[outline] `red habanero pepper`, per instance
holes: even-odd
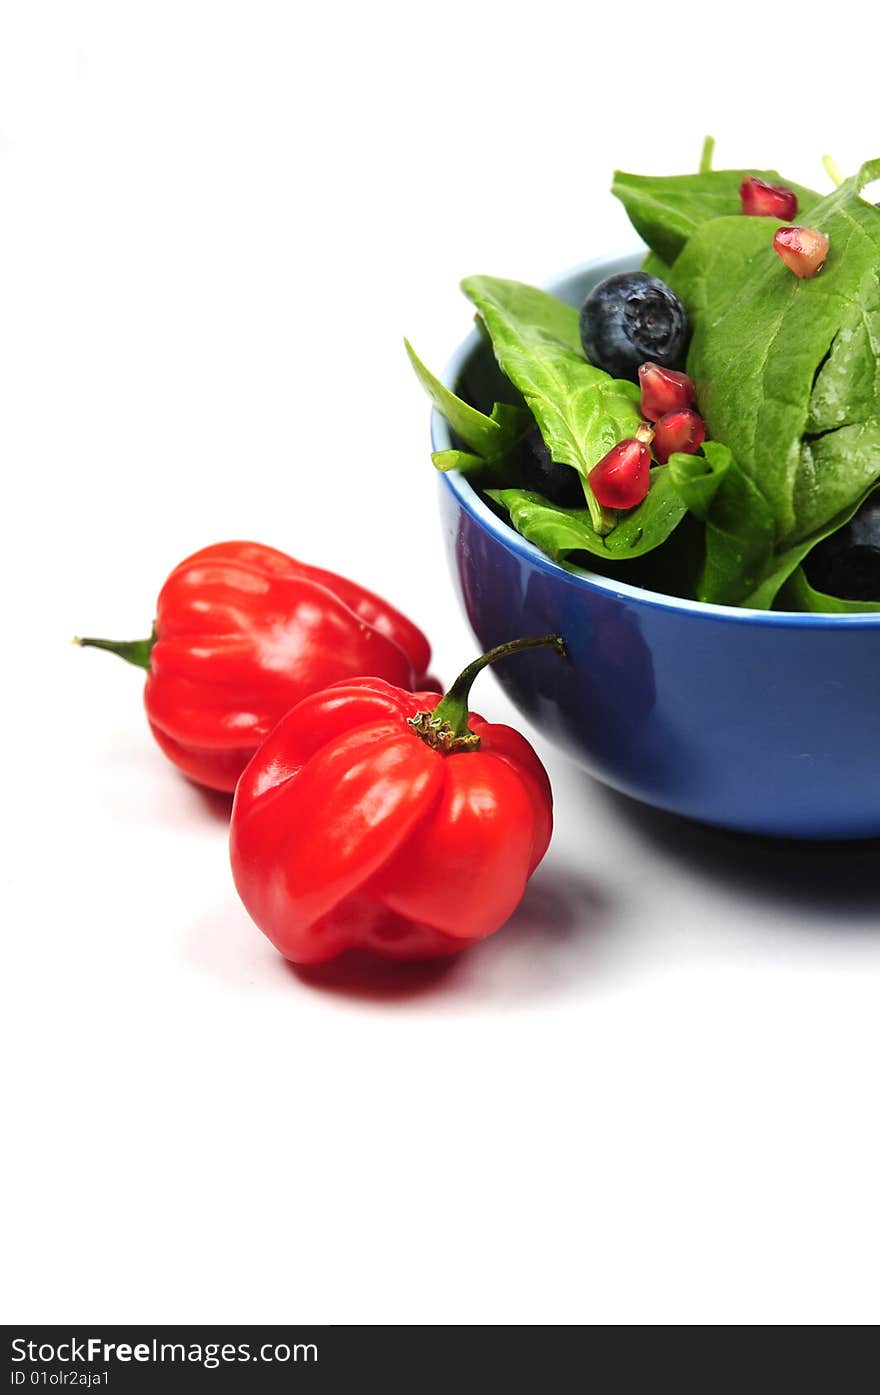
[[[407,692],[375,678],[338,683],[304,700],[281,721],[247,768],[237,787],[230,830],[230,855],[236,887],[251,917],[283,955],[297,963],[317,963],[357,947],[398,961],[433,958],[454,953],[500,929],[518,905],[527,882],[546,851],[552,831],[552,797],[547,773],[526,738],[508,726],[491,724],[468,710],[469,689],[478,672],[489,662],[541,644],[565,653],[558,636],[543,636],[500,646],[467,667],[446,695]]]
[[[304,564],[259,543],[236,541],[212,545],[188,557],[171,572],[159,595],[151,639],[120,642],[85,637],[76,643],[106,649],[148,671],[143,697],[151,731],[165,755],[191,779],[212,789],[231,792],[250,758],[283,715],[305,697],[337,681],[369,673],[406,688],[431,686],[425,675],[431,657],[428,641],[419,629],[384,601],[347,579]]]

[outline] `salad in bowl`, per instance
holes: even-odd
[[[491,401],[441,383],[407,345],[416,374],[450,429],[451,445],[432,455],[438,470],[460,472],[495,513],[554,562],[663,594],[721,606],[826,613],[880,611],[880,213],[862,191],[880,175],[880,159],[870,161],[825,196],[768,170],[713,170],[709,141],[698,173],[663,177],[616,173],[613,188],[648,249],[641,268],[605,276],[578,308],[535,286],[482,275],[462,282],[497,366]]]

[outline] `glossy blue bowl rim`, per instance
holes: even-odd
[[[691,613],[733,623],[757,624],[785,628],[826,630],[830,628],[880,628],[880,610],[874,613],[821,613],[755,609],[718,605],[665,595],[578,568],[560,566],[491,512],[460,471],[442,472],[442,481],[470,517],[501,543],[537,569],[564,579],[587,592],[600,592],[627,598],[653,609]],[[632,248],[620,253],[594,258],[553,276],[542,284],[553,293],[559,282],[603,268],[628,256],[635,261],[645,249]],[[466,362],[485,343],[474,329],[455,351],[446,366],[441,380],[453,389]],[[449,426],[437,410],[433,408],[431,416],[431,449],[438,451],[452,449],[453,443]]]

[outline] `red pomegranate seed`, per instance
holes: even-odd
[[[643,416],[652,421],[656,421],[667,413],[678,408],[690,407],[695,403],[696,397],[694,384],[686,374],[651,363],[645,363],[638,369],[641,392],[641,411]]]
[[[750,216],[767,216],[791,221],[797,214],[798,208],[797,194],[785,186],[771,184],[757,177],[743,179],[739,190],[743,214]]]
[[[602,507],[621,510],[629,510],[641,503],[648,493],[650,486],[651,453],[648,444],[642,439],[631,438],[618,443],[597,464],[589,473],[589,482],[595,497]],[[645,434],[650,441],[650,431],[644,432],[640,427],[640,434]]]
[[[702,418],[693,410],[686,408],[667,413],[655,425],[653,444],[654,454],[659,463],[666,464],[673,453],[678,452],[693,454],[699,449],[706,437],[706,429]]]
[[[787,267],[799,278],[807,280],[820,272],[827,258],[830,244],[829,239],[825,234],[809,228],[796,226],[778,228],[773,239],[773,247]]]

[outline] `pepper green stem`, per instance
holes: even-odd
[[[544,636],[523,638],[497,646],[475,660],[464,669],[433,711],[422,711],[408,721],[419,737],[434,748],[446,754],[464,750],[476,750],[479,746],[481,738],[468,727],[470,690],[478,674],[490,664],[528,649],[540,647],[553,648],[561,657],[566,655],[564,640],[558,635],[549,634]]]
[[[702,174],[711,172],[712,167],[715,143],[715,138],[709,134],[704,139],[699,166],[699,173]]]
[[[115,641],[92,637],[74,637],[74,644],[83,647],[95,647],[115,654],[126,661],[149,672],[151,661],[151,654],[157,638],[155,629],[149,638],[131,641]]]

